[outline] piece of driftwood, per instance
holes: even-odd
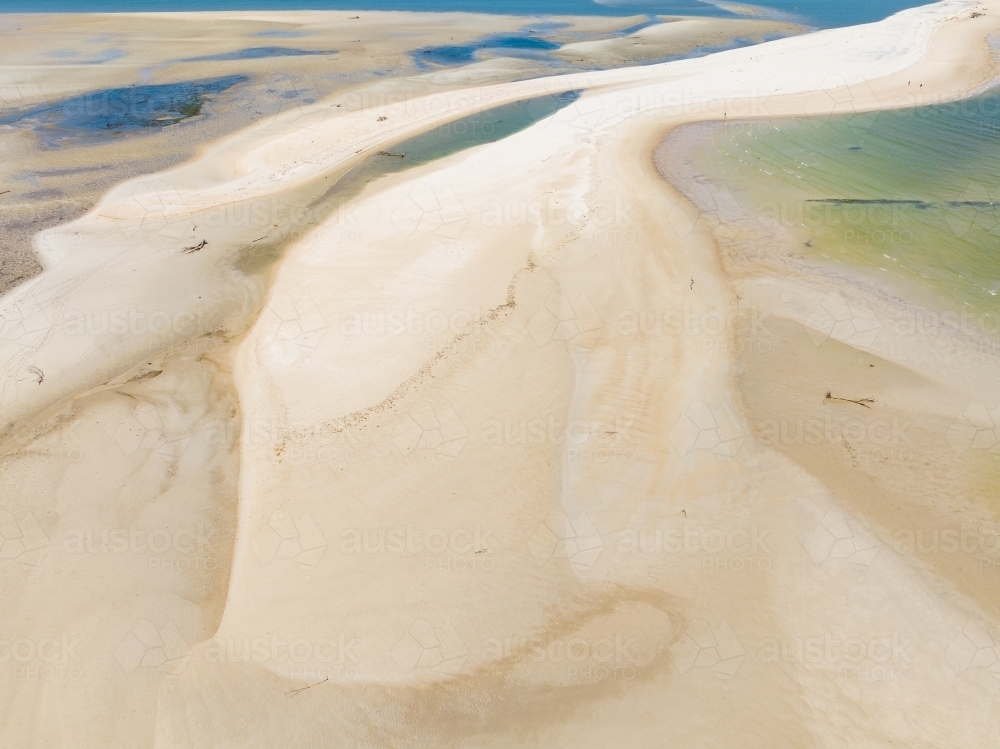
[[[292,697],[306,690],[323,683],[329,680],[329,677],[313,684],[300,688],[292,690],[288,693],[288,697]]]
[[[825,396],[826,399],[831,400],[835,400],[854,403],[862,406],[866,408],[870,408],[869,403],[873,403],[876,401],[871,398],[853,399],[843,398],[832,396],[831,391],[828,391]]]

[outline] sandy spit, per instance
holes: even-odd
[[[4,474],[11,498],[3,551],[13,538],[2,629],[33,657],[4,663],[2,736],[14,746],[581,746],[991,746],[997,731],[991,611],[966,587],[910,562],[858,522],[843,488],[809,463],[759,440],[757,419],[776,405],[758,385],[768,375],[797,402],[805,397],[784,366],[741,360],[726,321],[739,316],[744,293],[698,208],[661,177],[651,156],[668,131],[695,121],[853,111],[919,103],[907,80],[921,81],[926,103],[966,96],[996,76],[986,37],[1000,28],[997,4],[950,0],[862,27],[824,31],[688,61],[512,82],[475,83],[352,106],[342,93],[219,140],[188,163],[117,185],[83,216],[36,237],[45,271],[0,299]],[[245,274],[233,258],[324,192],[332,179],[372,153],[492,105],[580,90],[576,101],[513,136],[379,179],[290,244],[266,273]],[[81,460],[43,464],[45,452],[80,436]],[[63,678],[42,678],[53,646],[74,671]],[[102,551],[101,529],[125,533]]]

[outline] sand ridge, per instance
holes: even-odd
[[[135,461],[167,473],[138,486],[181,480],[239,447],[239,500],[230,576],[220,621],[190,607],[191,591],[113,619],[105,636],[88,634],[85,663],[97,669],[77,683],[37,682],[18,690],[19,719],[3,729],[38,743],[72,733],[105,746],[121,735],[80,708],[90,685],[112,684],[136,715],[128,728],[155,746],[355,746],[648,745],[748,746],[990,744],[997,684],[986,668],[954,658],[955,643],[979,636],[963,596],[946,595],[857,526],[819,478],[754,438],[736,373],[729,321],[742,310],[698,210],[662,180],[650,157],[666,130],[696,120],[878,108],[912,102],[907,76],[943,99],[967,95],[995,75],[984,38],[999,22],[990,3],[951,2],[908,11],[871,26],[833,31],[666,65],[478,87],[338,114],[336,99],[227,138],[189,164],[117,187],[83,218],[38,238],[49,265],[42,276],[3,299],[23,328],[2,347],[9,374],[4,416],[16,425],[133,366],[139,379],[126,388],[137,408]],[[226,259],[273,222],[205,221],[221,206],[301,192],[370,151],[484,105],[584,88],[578,100],[516,135],[378,180],[286,250],[268,282],[236,273]],[[206,305],[194,328],[162,336],[171,362],[207,361],[224,381],[230,371],[239,402],[197,428],[154,389],[171,370],[116,333],[73,338],[40,315],[92,308],[97,297],[107,309],[178,315]],[[55,546],[23,589],[22,621],[37,628],[68,552]],[[857,556],[822,554],[823,538],[846,524]],[[204,350],[220,319],[229,321],[232,342]],[[105,427],[105,445],[131,445],[128,432]],[[61,725],[50,726],[43,702],[61,699]],[[66,529],[45,516],[46,537],[62,539]],[[64,410],[61,425],[80,417],[80,405]]]

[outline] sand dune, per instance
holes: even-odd
[[[21,547],[3,617],[12,640],[51,638],[73,673],[47,679],[38,659],[10,663],[3,733],[14,745],[184,746],[700,746],[988,746],[997,738],[991,619],[979,601],[887,549],[819,473],[763,442],[750,422],[764,395],[747,405],[735,344],[753,340],[752,317],[695,207],[660,177],[651,155],[673,127],[706,120],[858,111],[968,96],[996,75],[986,37],[1000,26],[995,4],[949,0],[863,27],[832,30],[669,64],[461,87],[352,109],[336,96],[222,139],[186,165],[119,184],[82,218],[38,235],[44,273],[0,299],[5,488]],[[320,204],[337,177],[373,153],[487,107],[569,91],[580,97],[516,134],[375,180],[298,238],[295,216]],[[100,552],[101,529],[142,532],[142,546]],[[45,450],[66,443],[80,455],[41,467]],[[249,274],[246,247],[268,247]]]

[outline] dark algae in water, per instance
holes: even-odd
[[[40,106],[0,118],[0,125],[28,125],[35,128],[46,145],[56,145],[63,139],[85,140],[105,135],[172,125],[199,114],[207,98],[246,80],[246,76],[232,75],[218,78],[167,84],[143,85],[100,90],[65,99],[54,104]]]

